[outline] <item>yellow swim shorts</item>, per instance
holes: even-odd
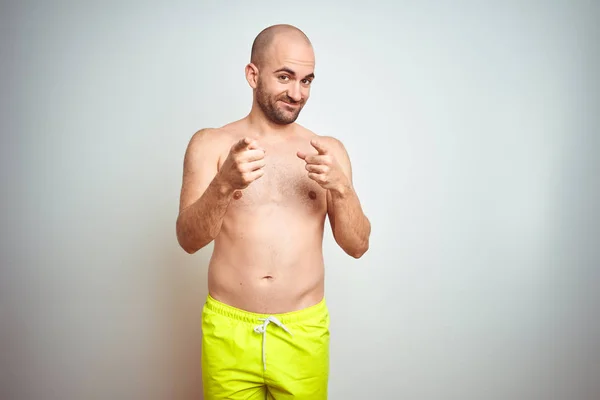
[[[324,298],[320,303],[302,310],[287,313],[270,315],[247,312],[230,306],[216,300],[209,295],[203,309],[202,320],[202,374],[205,400],[222,399],[274,399],[319,400],[327,398],[329,367],[329,314]]]

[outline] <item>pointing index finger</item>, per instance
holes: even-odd
[[[310,143],[316,149],[320,155],[324,155],[328,154],[328,150],[322,145],[322,143],[314,139],[312,139]]]
[[[233,145],[233,150],[237,152],[238,152],[245,149],[251,142],[253,140],[249,139],[251,138],[245,137],[241,139]]]
[[[258,149],[259,149],[258,145],[255,139],[253,139],[249,137],[244,137],[237,142],[232,146],[232,150],[235,152],[240,152],[245,150]]]

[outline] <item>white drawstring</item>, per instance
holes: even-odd
[[[270,316],[266,318],[260,318],[259,320],[264,322],[262,324],[255,327],[254,330],[255,332],[263,335],[262,351],[263,355],[263,361],[264,369],[266,372],[266,335],[267,327],[271,322],[275,324],[283,329],[293,337],[292,333],[288,330],[286,326],[281,323],[275,316]]]

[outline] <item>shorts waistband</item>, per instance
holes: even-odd
[[[327,305],[324,297],[319,303],[300,310],[284,313],[268,314],[256,313],[243,310],[218,301],[208,294],[205,306],[211,311],[237,320],[252,323],[256,323],[260,318],[265,319],[272,315],[284,324],[298,323],[322,315],[327,311]]]

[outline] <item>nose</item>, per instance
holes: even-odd
[[[292,84],[287,93],[288,97],[297,102],[301,100],[302,98],[302,94],[300,88],[299,83],[295,82],[297,83]]]

